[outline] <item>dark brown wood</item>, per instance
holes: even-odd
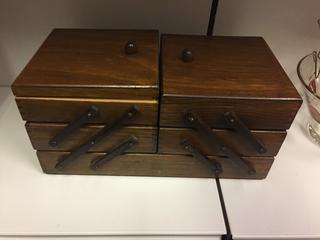
[[[249,143],[238,134],[234,131],[231,130],[213,129],[214,134],[229,147],[242,156],[276,156],[284,140],[286,135],[286,131],[252,131],[253,135],[263,143],[267,150],[265,153],[261,154],[256,151]],[[159,135],[159,153],[178,154],[188,154],[181,145],[181,140],[186,138],[193,139],[198,148],[200,148],[204,154],[209,155],[224,155],[221,151],[217,146],[211,145],[204,141],[202,141],[200,136],[194,131],[190,129],[180,128],[160,128]]]
[[[33,91],[34,96],[56,96],[57,89],[59,89],[59,96],[70,97],[81,97],[85,96],[95,97],[96,88],[105,88],[106,92],[114,95],[116,92],[112,93],[113,89],[127,89],[126,94],[120,97],[130,99],[136,96],[140,88],[149,96],[156,93],[155,88],[158,89],[158,46],[159,38],[158,31],[152,30],[104,30],[82,29],[54,29],[15,81],[13,85],[13,91],[16,96],[30,96],[30,87],[35,87],[41,90],[38,93]],[[125,50],[125,46],[128,41],[134,42],[139,50],[136,54],[126,54]],[[28,93],[23,93],[25,89]],[[104,98],[109,98],[107,94]]]
[[[165,97],[170,96],[191,97],[203,97],[214,98],[219,97],[228,98],[246,98],[290,100],[301,101],[300,96],[289,79],[266,43],[261,37],[222,37],[200,36],[172,35],[162,35],[162,59],[163,93]],[[180,59],[182,50],[188,48],[192,51],[195,60],[187,65]]]
[[[59,145],[56,147],[51,147],[48,143],[52,138],[66,126],[66,124],[48,123],[27,123],[26,128],[30,139],[34,149],[38,150],[61,151],[71,151],[78,147],[89,140],[103,128],[103,125],[88,125],[79,129],[67,138]],[[128,150],[128,152],[143,153],[155,153],[157,142],[157,129],[154,127],[123,127],[113,133],[107,138],[90,149],[90,152],[109,152],[110,149],[128,138],[128,136],[133,135],[138,138],[138,143]]]
[[[100,117],[92,121],[95,123],[110,123],[116,119],[135,104],[140,109],[140,113],[132,121],[127,124],[132,125],[143,125],[154,126],[157,122],[157,114],[158,102],[155,100],[126,100],[104,99],[96,99],[52,98],[40,98],[18,97],[16,99],[17,104],[23,119],[32,122],[70,122],[82,114],[92,105],[98,107],[100,111]]]
[[[59,171],[53,167],[57,162],[68,154],[63,152],[43,152],[39,151],[37,152],[43,171],[47,173],[70,174],[125,175],[130,176],[147,176],[170,177],[188,177],[203,178],[212,177],[212,173],[198,160],[190,156],[182,155],[141,154],[126,154],[117,157],[103,166],[97,171],[92,170],[89,168],[90,162],[102,156],[102,154],[96,153],[90,153],[84,155],[65,169]],[[227,159],[219,157],[210,157],[218,160],[222,166],[224,171],[220,178],[236,178],[261,179],[266,177],[274,159],[270,157],[252,158],[244,158],[248,161],[255,167],[257,174],[253,175],[244,174],[237,166],[233,165],[231,161]]]
[[[159,91],[158,87],[143,88],[137,87],[133,88],[132,91],[125,88],[112,88],[94,87],[86,88],[82,87],[78,88],[72,87],[52,87],[30,86],[21,86],[17,87],[13,84],[12,89],[16,96],[33,97],[35,96],[40,97],[60,97],[81,96],[81,98],[98,98],[119,99],[123,99],[127,97],[128,91],[130,91],[130,99],[134,100],[137,99],[141,100],[146,99],[158,99],[159,95]]]
[[[227,128],[223,116],[223,114],[228,111],[232,111],[236,113],[249,129],[254,129],[283,130],[289,128],[301,104],[300,100],[289,101],[283,100],[273,100],[241,99],[219,98],[215,99],[211,98],[200,98],[164,97],[162,101],[160,117],[160,126],[165,127],[183,127],[187,126],[182,116],[185,110],[191,110],[195,113],[212,128]]]

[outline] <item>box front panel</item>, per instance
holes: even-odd
[[[301,101],[269,100],[241,99],[217,98],[219,99],[198,98],[168,97],[164,96],[162,100],[160,119],[160,127],[187,127],[187,124],[183,118],[183,114],[187,111],[192,111],[201,117],[202,120],[212,128],[228,128],[223,117],[226,112],[233,112],[239,116],[249,129],[256,130],[284,130],[289,128],[301,104]]]
[[[101,153],[89,153],[84,155],[72,164],[64,169],[58,170],[55,167],[56,163],[68,155],[70,153],[62,152],[48,152],[38,151],[38,155],[43,171],[47,173],[60,174],[80,174],[115,175],[140,176],[176,177],[184,177],[207,178],[213,177],[213,173],[200,161],[190,156],[180,155],[142,154],[125,154],[117,157],[107,163],[97,170],[92,170],[90,167],[91,162],[103,156]],[[219,162],[224,170],[220,177],[223,178],[236,178],[259,179],[265,178],[273,162],[273,158],[269,157],[257,158],[244,158],[254,166],[257,172],[255,175],[249,175],[238,168],[229,160],[225,158],[214,156],[210,156],[210,160],[215,160]]]
[[[104,125],[86,125],[78,129],[74,133],[67,137],[58,146],[52,147],[49,143],[53,138],[67,126],[66,124],[48,123],[27,123],[26,128],[33,147],[37,150],[52,151],[71,151],[88,141],[103,129]],[[157,144],[157,131],[156,127],[127,127],[127,126],[118,129],[99,143],[93,146],[88,152],[108,152],[115,146],[119,144],[128,138],[128,136],[135,136],[138,140],[137,144],[136,144],[126,152],[147,153],[155,153]]]
[[[265,156],[276,156],[286,136],[286,131],[253,131],[253,135],[263,143],[266,149],[266,152],[260,153],[253,147],[247,139],[237,133],[237,132],[230,129],[223,130],[221,129],[212,129],[215,135],[229,147],[231,148],[241,156],[254,156],[258,157]],[[181,143],[185,139],[193,139],[205,155],[224,155],[220,148],[218,146],[211,142],[202,141],[200,135],[195,131],[191,129],[183,128],[160,128],[159,137],[159,152],[169,154],[189,154],[184,148]]]
[[[51,122],[64,123],[73,121],[88,110],[92,106],[97,107],[100,115],[96,118],[91,120],[90,123],[110,123],[114,121],[129,109],[135,106],[139,109],[137,116],[131,121],[126,122],[127,125],[140,125],[155,126],[157,123],[158,100],[130,100],[108,99],[85,99],[63,98],[39,98],[17,97],[16,100],[17,104],[23,119],[32,122]]]

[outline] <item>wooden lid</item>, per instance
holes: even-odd
[[[158,94],[158,48],[159,36],[158,31],[152,30],[99,30],[77,29],[54,29],[15,81],[12,88],[16,96],[41,96],[115,98],[156,98]]]
[[[163,91],[163,96],[182,97],[199,97],[212,98],[221,97],[225,98],[290,99],[300,99],[299,95],[263,38],[259,37],[217,37],[195,36],[171,35],[162,35]]]

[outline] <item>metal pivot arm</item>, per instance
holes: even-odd
[[[249,175],[253,175],[257,172],[255,170],[251,165],[251,164],[247,162],[238,155],[238,154],[228,147],[221,141],[219,139],[210,128],[207,124],[206,124],[194,113],[190,111],[186,111],[184,115],[185,120],[188,124],[190,126],[195,130],[196,130],[199,135],[211,145],[212,144],[216,145],[221,151],[223,153],[232,161],[237,165],[244,171],[248,173]]]
[[[91,120],[96,119],[99,115],[99,108],[93,105],[91,106],[90,106],[88,110],[77,118],[71,122],[60,132],[56,135],[49,141],[49,145],[52,147],[56,147],[68,137],[78,129],[86,123]]]
[[[92,161],[90,167],[91,169],[96,170],[98,169],[106,163],[110,161],[116,157],[122,154],[127,150],[133,146],[138,142],[138,139],[134,136],[130,136],[129,138],[114,148],[110,150],[110,152],[98,159]]]
[[[218,162],[214,161],[211,161],[204,155],[195,147],[190,143],[188,139],[185,139],[181,141],[181,145],[185,148],[184,149],[192,154],[192,156],[199,160],[207,166],[214,174],[215,179],[218,192],[221,206],[224,220],[226,229],[226,234],[222,235],[221,238],[223,240],[233,240],[232,235],[228,217],[226,208],[223,196],[219,177],[223,170],[221,166]]]
[[[234,112],[227,112],[224,114],[224,118],[227,125],[233,129],[242,136],[245,140],[249,142],[254,149],[259,153],[261,154],[266,152],[267,151],[265,147],[252,133],[248,128]]]
[[[73,151],[65,158],[57,163],[55,167],[57,169],[61,169],[75,160],[80,156],[85,153],[91,148],[95,145],[100,142],[108,136],[117,129],[121,127],[125,121],[132,120],[135,115],[139,112],[139,110],[137,106],[133,106],[133,107],[123,114],[110,125],[111,126],[107,125],[88,141]]]
[[[218,177],[222,172],[222,168],[220,164],[218,162],[209,160],[206,156],[199,151],[195,146],[191,144],[189,140],[185,139],[181,141],[181,145],[183,146],[185,150],[192,154],[193,157],[199,160],[209,169],[213,172],[215,177]]]

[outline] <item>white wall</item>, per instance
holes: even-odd
[[[229,0],[221,0],[220,10],[217,18],[216,33],[223,35],[256,35],[263,36],[273,51],[288,75],[297,87],[301,93],[300,86],[301,86],[296,73],[296,67],[298,62],[302,57],[316,49],[320,50],[320,29],[317,22],[320,17],[320,0]]]
[[[162,32],[175,33],[204,34],[206,30],[211,1],[207,0],[27,0],[0,0],[0,85],[10,85],[50,31],[54,27],[103,28],[156,28]],[[320,30],[317,25],[317,20],[320,16],[320,0],[220,0],[219,10],[216,21],[216,35],[261,35],[266,39],[293,82],[297,82],[295,70],[299,58],[315,49],[320,49]]]

